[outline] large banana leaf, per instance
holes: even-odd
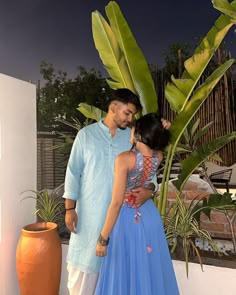
[[[129,88],[132,92],[137,93],[134,86],[126,61],[117,41],[116,37],[109,25],[103,17],[98,11],[92,12],[92,28],[95,45],[99,53],[101,59],[107,71],[111,78],[111,80],[107,80],[110,87],[114,89],[123,88]]]
[[[215,153],[215,152],[226,144],[235,139],[236,139],[236,131],[231,133],[224,136],[218,138],[208,143],[201,146],[195,151],[187,158],[181,162],[181,172],[177,179],[174,183],[176,187],[180,192],[189,177],[195,169],[209,157]]]
[[[234,61],[235,60],[231,59],[229,60],[219,67],[206,79],[205,83],[198,88],[190,99],[185,106],[185,108],[181,111],[173,122],[170,129],[171,131],[171,143],[176,143],[180,138],[185,129],[196,113],[205,100],[212,91],[213,89],[224,74],[230,67],[233,63]]]
[[[234,1],[230,3],[226,0],[212,0],[212,1],[214,8],[220,11],[224,14],[228,15],[231,19],[231,21],[235,23],[236,21],[236,14],[235,10],[232,10],[232,8],[236,9],[236,1]]]
[[[80,103],[78,108],[76,109],[79,111],[86,117],[90,119],[92,119],[98,121],[106,116],[106,112],[105,112],[98,108],[87,104],[85,103]]]
[[[110,1],[106,8],[106,13],[108,18],[110,22],[111,28],[114,33],[116,37],[122,52],[124,54],[134,86],[140,98],[141,103],[143,107],[143,114],[157,111],[157,96],[152,78],[149,67],[144,56],[137,43],[118,5],[115,1]]]
[[[165,89],[165,95],[171,107],[174,111],[179,112],[184,109],[193,91],[206,67],[211,59],[230,28],[233,24],[228,16],[221,15],[217,20],[212,28],[196,49],[193,56],[187,60],[186,60],[184,64],[185,70],[182,75],[181,79],[175,79],[172,75],[172,83],[168,83]]]
[[[193,143],[195,146],[198,141],[200,137],[201,138],[209,129],[209,127],[211,127],[213,125],[214,121],[211,121],[198,131],[194,136],[193,141]]]
[[[221,210],[236,210],[236,200],[235,202],[232,198],[232,194],[230,193],[225,192],[223,195],[219,194],[210,194],[206,205],[212,209]]]

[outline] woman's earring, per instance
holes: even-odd
[[[134,144],[137,144],[138,141],[142,141],[140,140],[142,139],[140,134],[135,134],[134,139]]]

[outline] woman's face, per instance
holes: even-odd
[[[134,137],[135,127],[132,127],[131,131],[130,140],[129,141],[132,146],[134,143]]]

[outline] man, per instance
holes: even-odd
[[[113,179],[113,172],[115,157],[120,153],[131,148],[129,141],[130,135],[130,129],[127,127],[131,122],[135,113],[141,108],[139,98],[128,89],[119,89],[114,91],[109,102],[108,111],[107,115],[105,119],[81,129],[78,133],[73,145],[67,168],[65,183],[65,194],[64,192],[66,214],[65,219],[66,224],[71,233],[67,260],[68,264],[68,288],[71,295],[93,295],[96,287],[97,280],[102,258],[95,255],[95,249],[99,235],[105,219],[106,214],[111,198]],[[136,195],[138,204],[142,203],[151,197],[154,191],[141,188],[139,188],[131,193]]]

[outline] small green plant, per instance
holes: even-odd
[[[51,191],[47,190],[49,189],[44,189],[40,191],[28,190],[30,191],[26,191],[32,195],[30,195],[25,197],[21,200],[30,199],[32,199],[36,200],[36,207],[33,213],[33,214],[37,216],[37,221],[49,222],[53,222],[57,224],[58,226],[58,231],[60,236],[64,236],[68,234],[68,232],[65,226],[64,221],[65,215],[64,204],[64,200],[59,192],[60,192],[61,187],[62,185]]]
[[[166,236],[171,249],[171,253],[175,252],[184,257],[181,258],[184,258],[186,263],[186,272],[188,277],[189,269],[188,264],[191,253],[193,254],[195,253],[197,257],[202,269],[203,269],[201,256],[197,247],[195,244],[195,238],[199,238],[203,241],[207,241],[211,246],[213,250],[218,252],[218,250],[208,231],[200,228],[199,217],[199,213],[203,210],[199,203],[203,201],[204,202],[205,198],[200,200],[196,202],[196,198],[192,200],[189,206],[187,207],[183,200],[177,194],[175,201],[169,209],[168,213],[165,218],[164,223],[165,228],[166,232]]]
[[[214,194],[210,194],[208,199],[205,201],[205,205],[203,206],[201,210],[207,215],[209,219],[211,219],[211,215],[210,214],[212,210],[214,211],[220,212],[225,215],[226,218],[229,224],[233,246],[233,253],[236,254],[236,237],[234,228],[234,224],[236,217],[236,198],[233,194],[226,192],[223,194],[218,194],[220,193]]]

